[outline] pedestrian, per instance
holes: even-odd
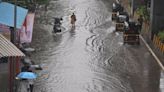
[[[29,84],[29,88],[30,92],[33,92],[34,82],[34,80],[30,79],[28,80]]]
[[[72,27],[75,27],[76,17],[74,13],[71,15],[71,21]]]
[[[137,24],[139,32],[141,32],[142,28],[143,20],[143,16],[141,14],[137,20],[138,23]]]
[[[21,72],[25,72],[29,71],[30,66],[29,65],[25,65],[21,68]]]

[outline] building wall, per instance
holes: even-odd
[[[139,0],[122,0],[121,2],[125,8],[126,10],[127,11],[128,11],[130,15],[133,15],[134,11],[141,5],[141,1]]]
[[[164,7],[163,3],[164,5],[164,0],[151,0],[151,13],[150,11],[151,15],[150,13],[151,24],[151,28],[150,26],[151,32],[152,37],[153,39],[153,35],[158,33],[160,31],[158,30],[163,30],[164,28],[164,24],[163,26],[164,22],[164,12],[163,11]]]
[[[0,58],[0,92],[9,92],[7,91],[8,89],[8,67],[7,58]]]

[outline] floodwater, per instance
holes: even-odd
[[[111,10],[112,0],[55,0],[51,0],[46,10],[41,6],[41,11],[37,12],[36,20],[34,28],[33,46],[36,48],[36,52],[32,56],[33,61],[37,63],[42,64],[43,70],[38,72],[39,76],[35,83],[34,92],[159,92],[159,84],[160,70],[155,61],[142,42],[140,46],[130,45],[123,45],[122,33],[116,32],[114,31],[115,25],[111,20]],[[52,32],[53,24],[53,17],[63,17],[62,27],[63,27],[62,33],[54,35]],[[70,15],[74,12],[77,18],[76,27],[71,29],[70,20]]]

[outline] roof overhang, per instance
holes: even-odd
[[[0,58],[3,57],[18,57],[16,56],[20,57],[24,57],[26,55],[18,49],[15,45],[8,40],[2,35],[0,33]]]

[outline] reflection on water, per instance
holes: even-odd
[[[70,31],[70,35],[73,36],[75,35],[76,27],[72,27]]]

